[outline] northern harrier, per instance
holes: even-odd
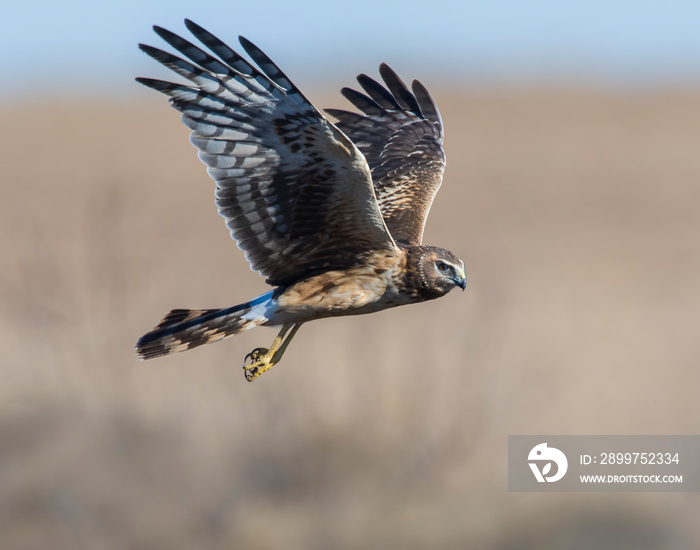
[[[455,287],[466,288],[464,263],[446,249],[422,245],[424,225],[434,197],[441,183],[445,162],[442,121],[438,110],[423,84],[414,80],[410,90],[385,63],[379,69],[384,85],[361,73],[357,79],[364,93],[344,87],[342,93],[362,114],[334,109],[325,111],[339,121],[331,124],[264,53],[242,36],[239,41],[257,68],[210,33],[187,19],[186,26],[216,57],[163,28],[154,27],[155,32],[190,61],[144,44],[139,48],[159,62],[191,82],[186,85],[139,77],[138,82],[169,96],[171,105],[181,113],[184,124],[192,130],[191,139],[216,186],[217,209],[253,270],[259,272],[274,289],[250,301],[226,309],[172,310],[157,327],[137,341],[137,353],[142,360],[178,352],[225,338],[257,326],[281,326],[281,330],[269,349],[256,348],[244,360],[245,378],[252,380],[278,362],[302,323],[326,317],[363,314],[442,297]]]

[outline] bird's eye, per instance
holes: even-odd
[[[440,261],[436,262],[436,264],[437,269],[441,272],[445,272],[449,269],[448,265],[444,262],[443,261]]]

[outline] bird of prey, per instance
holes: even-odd
[[[137,81],[170,97],[170,105],[182,113],[182,122],[193,131],[190,138],[216,187],[216,205],[238,247],[243,250],[252,269],[262,275],[274,289],[250,301],[225,309],[172,310],[153,330],[140,338],[136,346],[139,358],[148,359],[194,348],[261,326],[282,327],[269,349],[257,348],[245,357],[243,368],[249,382],[278,362],[301,325],[314,319],[371,313],[397,306],[437,299],[456,287],[466,288],[464,263],[449,250],[422,244],[424,225],[444,172],[443,125],[438,109],[424,86],[414,79],[410,90],[385,63],[379,69],[383,84],[362,73],[357,79],[364,93],[346,87],[341,92],[361,113],[332,109],[325,111],[338,121],[334,124],[313,106],[270,58],[243,36],[239,41],[255,65],[203,28],[186,19],[186,27],[211,53],[156,25],[153,30],[185,58],[142,44],[139,49],[190,82],[184,84],[139,77]]]

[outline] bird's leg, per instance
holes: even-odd
[[[251,381],[280,361],[286,349],[294,336],[299,329],[302,323],[288,323],[283,326],[269,349],[265,348],[256,348],[245,357],[243,368],[245,372],[245,376],[248,381]],[[249,358],[251,363],[247,364]]]

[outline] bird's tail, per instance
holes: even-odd
[[[269,320],[267,314],[273,302],[272,291],[249,302],[228,308],[199,310],[176,309],[167,314],[154,329],[140,338],[136,345],[137,356],[142,360],[149,359],[191,349],[195,347],[223,339],[260,325]]]

